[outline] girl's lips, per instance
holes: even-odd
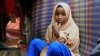
[[[61,23],[63,21],[58,21],[58,23]]]

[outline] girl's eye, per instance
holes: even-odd
[[[59,13],[55,14],[56,15],[61,15],[65,16],[67,14],[57,14]]]
[[[66,16],[66,14],[64,13],[61,14],[64,16]]]
[[[59,13],[55,13],[55,15],[59,15]]]

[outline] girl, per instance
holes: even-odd
[[[80,56],[79,53],[79,49],[78,51],[80,41],[79,40],[79,30],[73,19],[71,14],[71,10],[68,4],[64,3],[58,3],[55,7],[53,11],[52,20],[50,25],[48,26],[45,38],[46,42],[43,41],[38,39],[39,40],[34,39],[36,40],[31,41],[28,51],[27,56],[39,56],[45,54],[47,56]],[[49,45],[46,43],[50,43]]]

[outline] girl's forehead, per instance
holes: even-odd
[[[63,9],[65,8],[59,7],[55,10],[60,12],[61,11],[66,11]]]
[[[62,5],[58,5],[57,7],[62,7]]]
[[[64,11],[66,10],[62,7],[58,7],[57,6],[56,11]]]
[[[62,7],[65,11],[64,6],[60,5],[59,5],[55,8],[58,9],[56,8],[61,8],[62,10]]]

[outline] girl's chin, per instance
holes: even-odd
[[[56,22],[61,24],[63,22],[60,21]]]

